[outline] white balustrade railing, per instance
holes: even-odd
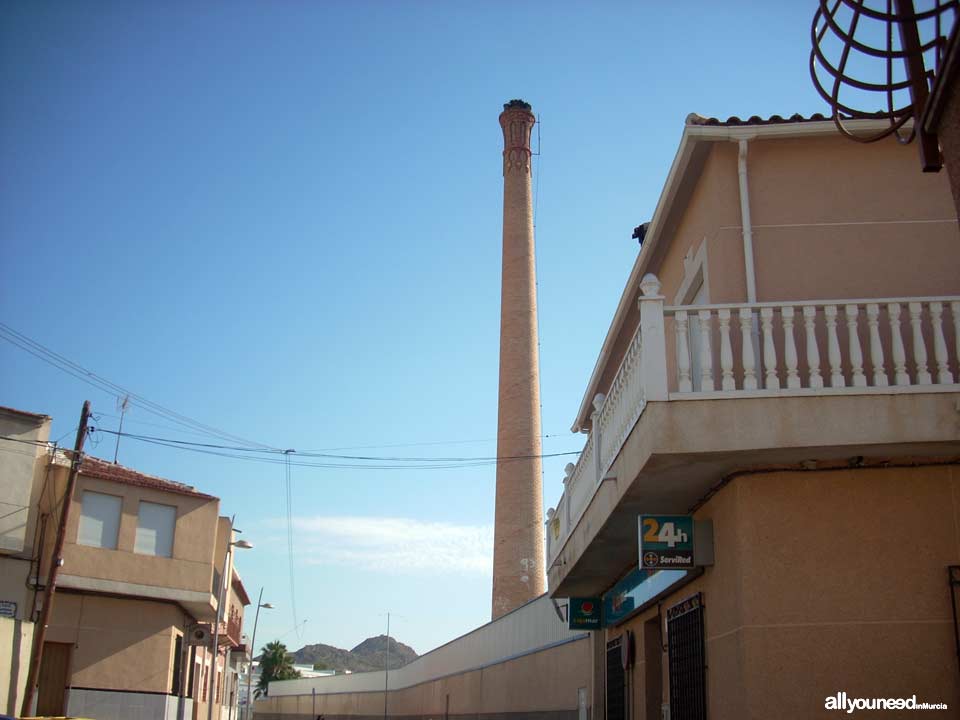
[[[640,301],[641,321],[627,349],[607,394],[597,394],[593,400],[594,411],[591,416],[591,428],[585,445],[576,464],[568,464],[565,469],[564,492],[556,509],[548,510],[547,531],[547,558],[551,565],[571,527],[576,525],[643,411],[647,398],[666,399],[666,381],[663,333],[663,299],[659,294],[660,282],[649,274],[641,285],[643,295]]]
[[[845,388],[866,389],[955,384],[960,352],[960,297],[935,298],[905,298],[669,307],[664,309],[665,316],[674,318],[674,339],[676,351],[675,385],[679,393],[702,393],[759,389],[788,391],[804,389]],[[733,327],[733,316],[738,319],[739,333]],[[763,367],[757,368],[757,355]]]
[[[639,327],[633,337],[608,393],[600,405],[597,425],[600,429],[599,438],[600,442],[599,463],[602,471],[606,471],[612,464],[645,405],[644,390],[640,375],[641,357],[641,333]]]
[[[650,400],[660,401],[752,391],[779,394],[829,392],[916,392],[919,386],[953,386],[960,381],[960,297],[939,297],[757,303],[664,307],[658,279],[648,274],[641,284],[640,323],[606,395],[595,396],[590,431],[578,461],[565,467],[564,492],[556,508],[548,511],[546,532],[548,565],[553,566],[571,529],[576,526]],[[675,351],[673,366],[667,367],[667,338]]]

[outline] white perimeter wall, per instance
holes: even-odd
[[[389,690],[405,688],[430,680],[479,668],[585,635],[584,631],[572,631],[567,628],[567,623],[559,618],[550,599],[545,594],[507,614],[421,656],[407,665],[388,673]],[[269,686],[269,696],[310,695],[314,688],[317,694],[380,691],[384,690],[384,671],[272,682]]]
[[[178,715],[177,709],[179,698],[174,696],[158,694],[77,689],[69,689],[67,715],[105,720],[177,720]],[[192,716],[192,699],[184,698],[184,709],[183,718],[189,720]]]

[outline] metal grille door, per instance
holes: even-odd
[[[702,595],[699,593],[667,611],[669,663],[670,709],[671,720],[705,720],[707,715],[706,706],[706,687],[703,610]]]
[[[625,711],[625,680],[621,652],[622,636],[607,643],[606,648],[606,720],[626,720]]]

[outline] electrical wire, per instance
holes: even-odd
[[[245,439],[202,423],[147,399],[99,375],[19,332],[7,324],[0,322],[0,338],[40,360],[94,388],[119,399],[128,395],[132,404],[180,427],[166,425],[128,417],[126,421],[160,428],[195,436],[211,437],[223,440],[230,440],[243,446],[243,450],[255,448],[281,453],[281,449],[265,444]],[[492,442],[497,438],[487,439],[438,441],[352,446],[328,448],[316,452],[351,450],[462,444]],[[553,439],[567,435],[554,433],[542,435],[540,439]],[[75,428],[60,437],[58,441],[75,432]],[[119,418],[115,415],[101,413],[102,417]]]
[[[295,629],[299,627],[296,606],[295,574],[294,569],[294,545],[293,522],[292,480],[290,462],[290,455],[295,450],[289,449],[284,452],[284,483],[286,499],[285,507],[288,553],[288,568],[292,617]],[[299,630],[296,631],[297,639],[301,637]]]
[[[29,444],[37,446],[52,447],[56,444],[48,441],[34,440],[28,440],[6,436],[0,436],[0,440],[25,444]]]
[[[509,456],[491,456],[429,457],[354,455],[337,454],[318,451],[272,450],[265,450],[239,446],[230,446],[211,443],[202,443],[184,440],[128,433],[102,428],[95,428],[95,431],[136,440],[200,448],[269,455],[285,455],[294,454],[299,457],[357,461],[382,462],[451,463],[470,463],[474,462],[493,463],[516,460],[526,460],[579,455],[581,451],[571,451],[555,453]]]
[[[128,412],[124,419],[124,424],[130,424],[141,425],[175,432],[190,437],[211,437],[209,433],[198,431],[193,431],[167,424],[161,423],[157,423],[130,417]],[[120,416],[113,414],[100,412],[100,416],[114,420],[120,420]]]
[[[127,389],[93,372],[25,335],[0,321],[0,338],[69,375],[118,399],[129,395],[131,404],[174,423],[209,436],[240,443],[250,447],[273,449],[268,445],[231,434],[165,407]]]

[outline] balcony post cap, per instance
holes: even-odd
[[[564,468],[565,479],[571,477],[575,469],[575,464],[571,463],[567,463]]]
[[[556,512],[555,508],[549,508],[547,511],[547,523],[551,522],[556,513]]]
[[[661,283],[655,274],[651,273],[647,273],[643,277],[640,283],[640,288],[644,296],[658,296],[661,288]]]
[[[592,401],[593,406],[595,410],[599,412],[603,406],[606,399],[605,394],[601,393],[597,393],[594,397]]]

